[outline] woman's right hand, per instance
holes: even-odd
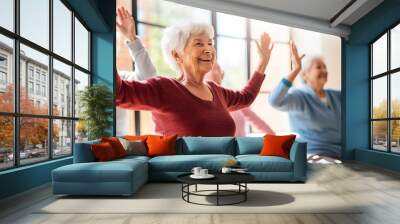
[[[300,57],[297,48],[293,41],[292,40],[289,42],[289,46],[291,51],[291,61],[293,66],[292,70],[286,78],[288,81],[293,82],[300,71],[301,71],[302,67],[301,61],[305,55],[303,53]]]
[[[124,36],[126,38],[131,41],[135,40],[136,38],[136,33],[135,22],[133,16],[123,7],[119,7],[117,13],[117,17],[116,24],[118,28]]]
[[[301,60],[302,60],[305,55],[303,53],[300,57],[297,48],[293,41],[291,40],[289,44],[290,45],[291,55],[291,59],[293,67],[292,71],[300,72],[302,68]]]

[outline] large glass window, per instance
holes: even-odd
[[[0,3],[0,26],[9,30],[12,31],[14,30],[13,17],[14,19],[14,0],[1,0]]]
[[[71,60],[72,46],[72,40],[71,42],[72,37],[71,32],[72,34],[72,12],[59,0],[53,0],[53,51],[58,54],[67,59]]]
[[[53,61],[53,114],[58,116],[65,117],[72,117],[72,88],[69,87],[72,86],[72,73],[71,66],[65,64],[55,59]],[[61,108],[66,108],[63,112]],[[68,86],[68,88],[65,87]]]
[[[49,13],[45,13],[49,11],[49,0],[34,0],[36,1],[28,0],[20,0],[20,28],[21,36],[45,48],[49,49]]]
[[[13,142],[14,136],[14,131],[13,117],[11,116],[4,116],[0,115],[0,137],[1,135],[0,142],[0,170],[8,168],[13,166],[14,164],[14,140]]]
[[[88,86],[91,74],[90,67],[89,53],[90,47],[89,32],[68,5],[63,0],[21,0],[17,1],[9,0],[0,0],[0,68],[0,170],[7,169],[72,155],[75,131],[74,126],[79,119],[79,113],[74,114],[75,110],[80,111],[72,105],[80,100],[74,96],[81,90],[81,86]],[[21,21],[15,25],[13,21]],[[20,2],[14,6],[14,2]],[[18,14],[21,18],[15,18]],[[71,55],[77,55],[74,59]],[[19,58],[18,62],[13,58]],[[73,30],[75,26],[75,37]],[[19,26],[14,29],[14,25]],[[16,53],[15,49],[20,49]],[[86,74],[83,78],[81,74]],[[51,19],[49,15],[53,15]],[[78,89],[74,91],[74,87]]]
[[[47,92],[47,88],[42,88],[42,83],[44,84],[43,87],[48,87],[48,68],[49,56],[31,48],[21,43],[20,47],[21,51],[20,52],[20,109],[21,113],[31,115],[35,114],[42,115],[48,115],[49,101],[48,94],[44,94],[43,89]],[[28,75],[26,73],[28,67],[33,67],[36,71],[37,76],[35,81],[36,89],[33,94],[30,94],[28,89],[27,80]],[[39,103],[36,105],[31,105],[31,99]],[[44,81],[41,75],[43,72],[44,75]]]
[[[390,33],[391,38],[391,45],[390,43],[391,49],[390,48],[391,55],[391,69],[393,69],[400,68],[400,24],[393,28]]]
[[[0,112],[14,112],[14,74],[12,66],[13,53],[14,47],[13,40],[4,36],[0,34],[0,92]]]
[[[80,21],[76,18],[75,19],[75,63],[86,69],[89,69],[89,33],[87,30]]]
[[[370,45],[371,57],[371,79],[370,77],[371,86],[371,148],[377,150],[396,153],[400,153],[400,91],[397,89],[400,84],[400,46],[399,42],[400,38],[400,25],[398,25],[391,29],[390,29],[376,40]]]

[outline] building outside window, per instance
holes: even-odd
[[[29,81],[28,84],[29,94],[34,94],[34,85],[32,81]]]
[[[0,84],[2,85],[6,85],[7,83],[7,76],[6,72],[2,71],[0,71]]]
[[[0,54],[0,91],[5,91],[7,83],[7,75],[8,63],[7,56],[3,54]]]
[[[32,66],[29,66],[28,75],[29,73],[29,79],[33,80],[34,78],[34,70]]]

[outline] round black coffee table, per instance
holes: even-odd
[[[177,180],[182,183],[181,192],[182,190],[182,199],[189,203],[203,205],[217,205],[217,206],[238,204],[247,201],[247,193],[249,190],[246,184],[255,180],[255,178],[253,175],[246,173],[231,173],[225,174],[219,173],[213,174],[215,177],[211,179],[194,179],[190,177],[191,173],[186,174],[178,175]],[[216,197],[216,204],[209,204],[197,203],[190,200],[190,196]],[[231,197],[234,196],[240,196],[239,200],[229,203],[221,203],[221,197]],[[216,190],[198,190],[196,185],[216,185]],[[220,185],[234,185],[238,186],[237,190],[228,190],[220,189]],[[190,192],[190,186],[195,186],[195,190]],[[205,194],[210,192],[214,192],[216,194]]]

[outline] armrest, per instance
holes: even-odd
[[[307,161],[306,157],[307,151],[307,144],[308,143],[295,141],[292,146],[291,148],[290,155],[290,159],[293,163],[293,175],[294,181],[304,181],[306,180],[307,168]]]
[[[91,145],[94,144],[100,143],[100,140],[93,140],[95,141],[91,141],[80,143],[75,143],[74,146],[73,159],[73,163],[78,163],[95,162],[96,160],[91,150]]]

